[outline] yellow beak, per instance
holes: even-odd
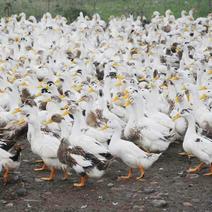
[[[110,127],[106,124],[100,129],[103,131],[109,128]]]
[[[186,94],[187,99],[190,103],[191,97],[191,95],[190,94]]]
[[[176,96],[175,101],[177,103],[179,103],[179,98],[180,97]]]
[[[118,76],[117,74],[117,79],[122,80],[124,79],[124,76],[120,74]]]
[[[59,80],[58,78],[55,82],[55,85],[58,86],[61,84],[60,78]]]
[[[131,105],[131,101],[129,100],[127,100],[124,105],[126,107],[130,106]]]
[[[177,113],[173,118],[172,116],[172,120],[175,121],[181,117],[179,113]]]
[[[62,99],[66,97],[63,95],[58,96],[61,98],[59,99]]]
[[[120,80],[118,80],[115,84],[116,87],[120,87],[122,85],[122,81]]]
[[[23,86],[27,86],[25,87],[29,86],[29,84],[25,82],[23,82],[19,85]]]
[[[69,115],[70,114],[69,110],[66,109],[62,114],[64,116]]]
[[[115,67],[119,67],[121,65],[117,63],[113,63],[112,66]]]
[[[89,86],[88,92],[91,93],[92,93],[96,91],[92,88],[94,87]]]
[[[200,100],[204,101],[208,99],[208,95],[204,94],[200,96]]]
[[[201,86],[200,85],[199,90],[206,90],[209,89],[205,86]]]
[[[129,97],[129,92],[128,91],[124,91],[124,94],[123,99],[127,100]]]
[[[79,85],[74,85],[73,87],[75,91],[80,92],[82,89],[82,85],[81,84]]]
[[[117,102],[119,99],[118,95],[117,97],[116,95],[112,100],[112,102]]]
[[[39,93],[36,94],[35,97],[38,97],[42,95],[40,91]]]
[[[138,80],[138,81],[142,81],[146,80],[146,77],[144,75],[142,78],[141,76]]]
[[[52,119],[51,118],[47,120],[42,122],[43,125],[47,125],[53,123]]]
[[[21,126],[22,125],[26,123],[25,119],[20,119],[17,123],[17,125]]]
[[[212,70],[208,70],[207,74],[208,73],[210,76],[212,74]]]
[[[15,110],[11,113],[14,114],[18,113],[23,112],[23,110],[19,108],[15,108]]]

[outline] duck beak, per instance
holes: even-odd
[[[122,80],[124,79],[124,76],[120,74],[118,76],[117,74],[117,79]]]
[[[24,111],[20,108],[15,108],[15,110],[11,113],[14,114],[15,114],[23,112]]]
[[[19,121],[18,119],[17,125],[21,126],[26,123],[25,119],[20,119]]]
[[[35,97],[38,97],[42,95],[40,91],[39,93],[36,94]]]
[[[115,84],[116,87],[120,87],[122,85],[122,81],[120,80],[118,80]]]
[[[119,67],[121,65],[118,63],[113,63],[112,66],[115,67]]]
[[[112,102],[117,102],[119,100],[118,96],[115,96],[112,100]]]
[[[94,87],[89,86],[88,92],[91,93],[92,93],[96,91],[92,88]]]
[[[74,85],[73,87],[75,91],[80,92],[82,89],[82,85],[81,84],[79,85]]]
[[[179,103],[179,98],[180,97],[176,96],[175,101],[177,103]]]
[[[146,80],[146,77],[144,76],[142,77],[141,77],[137,80],[140,82]]]
[[[172,116],[172,120],[175,121],[181,117],[179,113],[177,113],[173,118]]]
[[[60,95],[59,97],[60,99],[64,99],[66,97],[64,95]]]
[[[210,75],[212,75],[212,70],[208,70],[207,74],[208,73]]]
[[[28,87],[30,85],[28,83],[24,82],[23,82],[19,85]]]
[[[62,116],[65,116],[70,114],[69,110],[66,109],[62,114]]]
[[[61,84],[60,78],[59,80],[58,78],[55,82],[55,85],[58,86]]]
[[[188,93],[186,93],[186,96],[189,103],[191,99],[191,95]]]
[[[205,86],[200,86],[199,89],[200,91],[209,89]]]
[[[161,84],[160,88],[165,89],[169,88],[168,87],[164,82],[163,84]]]
[[[103,131],[109,128],[108,124],[104,124],[104,126],[100,129]]]
[[[124,92],[124,96],[123,97],[125,100],[129,98],[129,93],[126,89]]]
[[[130,106],[131,105],[131,101],[129,100],[127,100],[124,105],[126,107]]]
[[[69,109],[69,105],[68,104],[66,105],[62,108],[62,110],[66,110]]]
[[[208,95],[204,94],[200,96],[200,100],[204,101],[208,99]]]
[[[181,51],[182,50],[178,47],[177,46],[176,51],[177,53]]]
[[[51,118],[47,120],[42,122],[42,124],[47,126],[49,124],[53,123],[52,119]]]

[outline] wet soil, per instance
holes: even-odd
[[[181,144],[173,144],[150,169],[146,171],[142,181],[136,181],[135,177],[139,174],[135,169],[133,179],[125,181],[117,181],[118,176],[127,174],[127,167],[121,161],[114,160],[104,176],[100,179],[89,179],[85,188],[74,188],[72,184],[79,181],[78,176],[73,172],[67,181],[62,181],[62,173],[58,172],[57,176],[53,182],[45,182],[40,180],[40,177],[48,176],[49,171],[36,172],[32,170],[37,166],[33,161],[38,158],[31,153],[29,146],[23,151],[22,158],[22,162],[20,168],[15,172],[11,174],[9,183],[5,186],[2,182],[2,176],[0,176],[0,211],[3,212],[41,211],[46,212],[62,211],[66,212],[85,211],[139,211],[151,212],[164,211],[203,211],[208,212],[212,211],[212,176],[202,175],[208,171],[207,167],[197,174],[188,174],[186,171],[189,167],[198,164],[197,160],[193,158],[189,160],[187,157],[180,156],[176,153],[182,151]]]

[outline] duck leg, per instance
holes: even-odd
[[[5,167],[4,170],[3,179],[4,185],[6,185],[8,181],[9,173],[9,169]]]
[[[41,180],[50,181],[52,181],[54,178],[56,174],[56,169],[55,168],[51,168],[51,172],[49,177],[42,177]]]
[[[178,153],[178,155],[185,156],[187,156],[189,159],[194,156],[191,154],[189,154],[185,152],[179,152],[181,153]]]
[[[48,168],[44,163],[43,166],[39,168],[34,168],[34,171],[41,171],[49,169]]]
[[[194,168],[190,168],[186,171],[189,173],[195,173],[201,170],[202,168],[205,164],[203,162],[199,164],[199,165]]]
[[[135,179],[138,180],[139,180],[144,177],[144,170],[143,166],[139,166],[138,168],[140,173],[140,176]]]
[[[118,180],[126,180],[131,178],[132,176],[132,168],[130,168],[128,172],[128,175],[126,176],[122,176],[118,177]]]
[[[39,159],[41,160],[35,160],[34,163],[43,163],[43,160]]]
[[[67,180],[69,175],[68,176],[68,172],[65,168],[65,170],[63,170],[63,176],[62,180]]]
[[[86,182],[88,178],[88,177],[86,174],[85,176],[81,176],[80,178],[80,182],[78,183],[74,183],[74,187],[84,187]]]
[[[211,176],[212,174],[212,163],[210,166],[209,173],[203,174],[206,176]]]

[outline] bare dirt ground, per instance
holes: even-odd
[[[181,151],[181,144],[174,144],[160,158],[150,169],[146,171],[143,181],[136,181],[135,177],[127,181],[118,181],[117,176],[127,174],[127,167],[122,163],[118,161],[113,162],[102,179],[89,179],[87,186],[81,189],[74,188],[73,183],[78,181],[78,176],[73,172],[67,181],[62,181],[62,176],[59,171],[56,179],[52,182],[44,182],[38,178],[49,175],[49,171],[37,172],[33,171],[35,164],[31,163],[37,158],[30,151],[28,146],[23,152],[21,168],[11,175],[9,184],[4,186],[2,182],[2,175],[0,181],[0,212],[45,211],[55,212],[60,211],[68,212],[77,211],[143,211],[147,212],[164,211],[189,211],[208,212],[212,211],[212,177],[203,176],[207,169],[202,170],[199,174],[187,174],[186,170],[191,166],[195,165],[199,162],[195,159],[188,160],[188,158],[180,156],[177,153]],[[133,171],[136,177],[138,175],[137,171]]]

